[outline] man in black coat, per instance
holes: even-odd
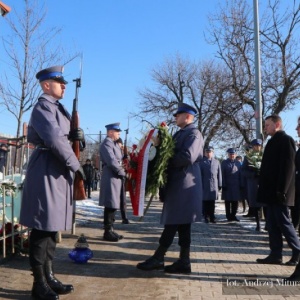
[[[84,182],[85,186],[85,191],[87,192],[89,200],[91,197],[91,190],[94,178],[94,169],[92,165],[91,164],[91,160],[89,159],[87,159],[85,164],[83,165],[83,169],[86,178]]]
[[[300,219],[300,147],[297,151],[295,161],[295,169],[296,173],[295,184],[295,206],[291,208],[291,214],[292,222],[296,230],[298,229],[300,235],[300,225],[299,227]],[[300,264],[298,263],[293,274],[286,280],[293,281],[300,281]],[[296,130],[299,138],[300,136],[300,116],[297,121],[297,125]],[[299,143],[298,146],[299,148]]]
[[[281,264],[282,262],[283,235],[292,251],[292,257],[285,265],[295,265],[298,263],[300,254],[300,242],[294,227],[289,217],[289,206],[294,206],[295,190],[295,144],[293,139],[282,130],[282,121],[280,117],[276,115],[266,117],[264,129],[267,135],[271,136],[265,148],[262,160],[257,198],[258,202],[265,203],[267,207],[267,219],[269,238],[269,242],[271,253],[265,258],[261,259],[257,259],[257,262],[263,264]]]

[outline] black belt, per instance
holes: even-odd
[[[50,150],[50,148],[49,148],[44,145],[40,144],[41,145],[36,145],[35,148],[36,149],[44,151]]]

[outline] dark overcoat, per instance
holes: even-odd
[[[219,160],[213,157],[211,161],[206,157],[204,156],[200,163],[200,167],[201,171],[203,188],[203,201],[212,200],[217,200],[218,198],[218,193],[219,189],[222,185],[222,175],[221,166]]]
[[[100,149],[100,156],[102,163],[102,173],[100,187],[100,194],[99,205],[109,208],[118,209],[120,208],[120,199],[122,195],[123,182],[125,177],[125,171],[122,165],[122,160],[123,156],[122,151],[118,144],[113,141],[110,137],[106,137],[101,144]]]
[[[229,158],[227,159],[222,161],[221,165],[222,173],[222,199],[226,201],[238,201],[242,200],[241,189],[243,186],[242,182],[241,169],[241,163],[235,160],[230,160]]]
[[[295,192],[295,143],[293,139],[283,131],[278,131],[268,141],[263,154],[260,173],[258,193],[258,202],[269,204],[281,204],[289,206],[294,206]],[[276,192],[285,193],[286,195],[286,201],[279,203],[276,196]]]
[[[295,180],[295,207],[299,208],[300,210],[300,149],[298,149],[296,153],[295,162],[295,169],[296,173]]]
[[[67,230],[71,229],[72,223],[73,176],[75,171],[79,170],[80,164],[72,149],[68,140],[68,136],[70,129],[70,116],[57,100],[51,96],[43,94],[38,100],[32,111],[28,127],[28,132],[27,141],[32,144],[39,147],[33,151],[30,157],[27,169],[22,196],[20,219],[20,223],[28,227],[46,231],[52,231]]]
[[[83,168],[86,179],[84,180],[88,183],[92,183],[94,179],[94,169],[92,165],[90,164],[84,164],[82,168]]]
[[[257,197],[258,183],[259,179],[257,175],[257,171],[249,167],[249,162],[246,156],[245,156],[243,161],[242,168],[242,177],[244,180],[245,189],[246,193],[246,199],[248,200],[249,206],[250,207],[261,207],[263,203],[258,203],[257,201]]]
[[[173,137],[175,144],[175,151],[174,155],[170,160],[168,170],[168,178],[165,191],[164,203],[161,218],[161,224],[186,224],[201,220],[202,208],[202,182],[199,162],[202,158],[204,145],[202,135],[198,129],[193,124],[189,124],[184,128],[175,133]]]

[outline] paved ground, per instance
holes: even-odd
[[[223,203],[218,203],[217,214],[219,220],[217,224],[210,224],[198,223],[193,225],[192,246],[191,258],[192,262],[192,275],[174,275],[166,274],[162,271],[154,271],[146,272],[136,269],[136,264],[152,255],[156,247],[162,228],[159,224],[161,205],[158,201],[154,201],[149,211],[142,222],[129,211],[131,224],[124,225],[117,218],[115,228],[118,233],[124,234],[125,238],[117,243],[109,243],[102,239],[103,232],[101,223],[102,219],[95,214],[84,214],[81,208],[77,216],[76,236],[69,233],[63,233],[62,242],[58,244],[56,253],[55,266],[57,277],[66,283],[72,283],[75,288],[75,293],[59,297],[62,299],[70,299],[74,300],[93,299],[99,300],[136,299],[188,300],[223,299],[299,299],[300,291],[300,283],[296,287],[289,285],[282,285],[281,279],[291,274],[295,268],[282,265],[260,265],[255,262],[256,258],[268,255],[268,240],[266,232],[256,233],[253,228],[255,224],[244,218],[240,223],[226,223],[224,216]],[[28,258],[19,256],[6,260],[2,260],[0,264],[0,299],[16,299],[21,300],[30,299],[30,292],[32,280],[28,266]],[[94,256],[86,265],[76,264],[68,258],[68,253],[73,247],[81,233],[85,234]],[[166,256],[166,264],[172,263],[178,256],[179,249],[176,239]],[[288,260],[292,253],[285,244],[284,261]]]

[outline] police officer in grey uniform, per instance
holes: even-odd
[[[215,202],[218,198],[218,193],[222,186],[222,175],[221,166],[219,160],[213,157],[214,152],[214,148],[208,145],[205,149],[205,154],[203,158],[200,163],[200,167],[201,171],[203,188],[203,213],[206,223],[211,222],[216,224],[215,211]]]
[[[222,161],[221,165],[222,173],[222,199],[225,200],[225,207],[226,217],[228,221],[240,221],[236,216],[238,208],[238,201],[242,200],[241,189],[243,185],[241,174],[241,163],[235,160],[236,152],[235,148],[230,148],[227,150],[228,158]]]
[[[164,268],[165,273],[191,273],[190,255],[191,233],[191,223],[201,220],[202,212],[202,182],[199,162],[202,158],[203,152],[203,139],[200,132],[193,123],[194,117],[197,112],[195,108],[184,103],[179,103],[177,112],[174,114],[176,123],[180,130],[175,133],[173,137],[175,144],[175,151],[174,155],[170,160],[167,172],[168,178],[165,188],[160,194],[160,198],[164,203],[161,218],[161,223],[165,226],[159,241],[159,246],[152,257],[143,262],[137,264],[137,268],[143,270],[151,270]],[[164,256],[167,250],[171,245],[175,236],[176,232],[178,232],[180,251],[180,258],[170,266],[164,267]]]
[[[256,223],[257,225],[255,231],[261,231],[259,211],[261,210],[262,204],[257,202],[257,195],[259,175],[259,169],[256,169],[252,167],[249,163],[247,156],[244,157],[244,162],[242,165],[242,174],[246,187],[247,198],[249,205],[249,210],[252,210],[255,217]],[[262,140],[260,139],[253,139],[250,144],[254,153],[260,153],[262,146]],[[266,210],[264,207],[264,214],[266,217]]]
[[[58,294],[68,294],[74,290],[72,285],[64,285],[54,276],[52,264],[56,246],[56,233],[61,230],[70,230],[72,225],[72,202],[74,173],[79,172],[80,176],[84,177],[82,169],[78,160],[73,151],[68,138],[72,140],[83,140],[83,134],[82,130],[70,132],[70,115],[58,101],[63,98],[67,82],[62,75],[63,67],[57,66],[42,70],[36,74],[43,92],[33,109],[29,123],[27,141],[36,146],[30,158],[27,169],[22,196],[20,219],[22,225],[32,228],[30,236],[29,253],[29,259],[34,278],[32,293],[34,299],[59,299]]]
[[[100,156],[102,163],[102,174],[100,186],[100,196],[99,205],[104,206],[104,233],[103,237],[105,241],[117,242],[124,237],[116,233],[113,229],[113,224],[115,220],[115,211],[120,208],[120,201],[124,191],[124,182],[126,178],[126,174],[122,164],[123,154],[121,149],[117,142],[120,137],[120,123],[114,123],[105,126],[107,130],[107,136],[101,144],[100,149]]]

